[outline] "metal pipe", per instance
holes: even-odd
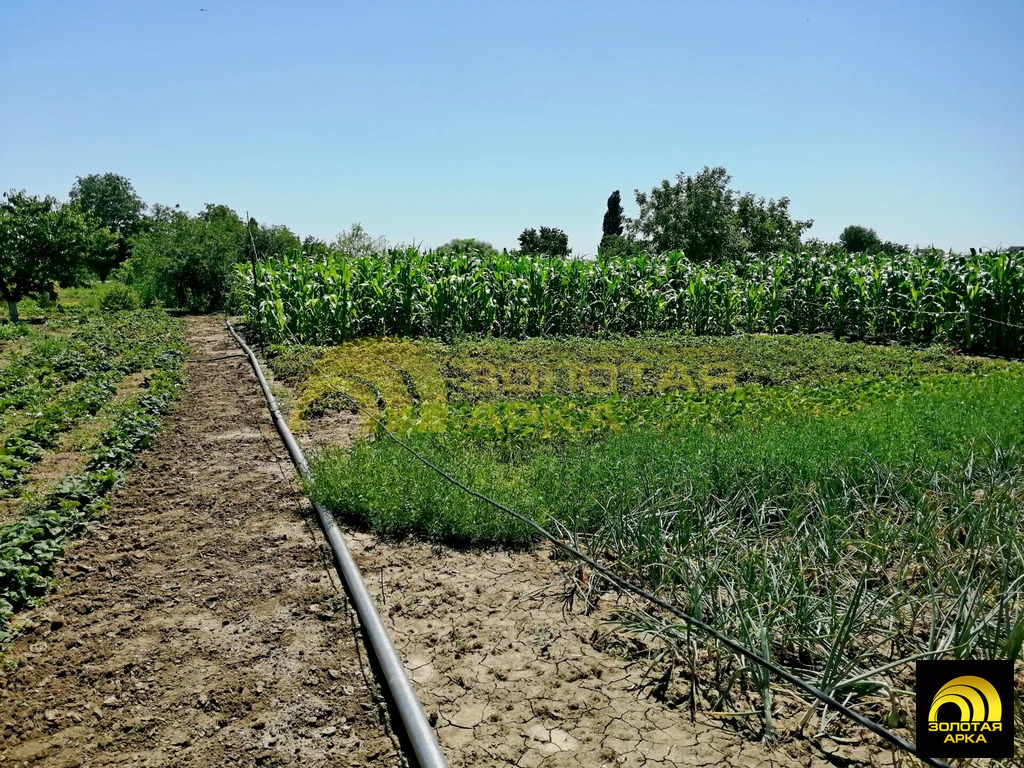
[[[384,676],[387,689],[420,768],[448,768],[448,764],[441,750],[435,734],[406,674],[404,665],[397,653],[363,580],[356,564],[331,513],[318,503],[313,501],[321,526],[330,545],[338,573],[355,608],[370,644],[371,649]],[[285,422],[254,354],[226,320],[226,329],[246,354],[259,382],[275,425],[300,476],[307,482],[312,482],[309,466],[302,451]]]

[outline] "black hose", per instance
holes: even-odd
[[[370,648],[383,674],[386,689],[397,712],[417,765],[421,768],[448,768],[448,764],[441,750],[435,734],[406,674],[405,668],[393,645],[354,560],[332,515],[320,504],[314,501],[313,505],[332,551],[337,571],[355,608],[370,644]],[[227,330],[245,353],[256,375],[268,405],[274,425],[281,437],[300,476],[308,483],[312,480],[308,464],[302,451],[283,418],[257,360],[251,350],[236,333],[230,323],[226,321]]]
[[[247,356],[244,354],[230,354],[216,357],[200,359],[187,359],[185,363],[207,363],[236,358],[243,358]]]

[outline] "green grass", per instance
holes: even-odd
[[[604,433],[600,439],[561,440],[547,446],[536,440],[509,440],[506,433],[465,432],[463,423],[454,418],[444,435],[411,435],[415,444],[473,487],[490,492],[541,522],[551,517],[585,532],[594,531],[610,513],[638,505],[650,490],[687,497],[694,505],[748,491],[757,502],[797,510],[809,487],[825,488],[838,477],[859,481],[878,466],[940,471],[973,450],[984,453],[990,441],[1008,450],[1024,435],[1024,377],[1015,370],[996,374],[939,378],[926,382],[885,381],[881,390],[865,382],[857,389],[842,384],[804,390],[755,388],[706,396],[639,401],[649,415],[642,428],[633,428],[624,417],[621,432]],[[498,514],[443,482],[433,482],[434,473],[411,461],[405,452],[385,439],[357,444],[352,451],[331,452],[315,461],[317,497],[337,511],[390,536],[413,534],[448,543],[523,543],[521,528],[490,519]]]
[[[102,298],[111,290],[116,290],[122,285],[114,281],[102,282],[94,281],[90,284],[67,288],[58,287],[56,302],[46,299],[26,298],[19,302],[19,314],[23,327],[28,323],[37,323],[43,321],[51,321],[67,313],[96,312],[100,311]],[[4,327],[19,326],[8,321],[6,303],[0,306],[0,340],[4,340]]]
[[[1024,429],[1019,413],[1021,366],[1002,361],[956,356],[939,347],[924,350],[844,343],[820,337],[767,337],[697,338],[670,335],[644,338],[506,341],[487,338],[447,345],[428,342],[419,344],[442,372],[448,396],[446,421],[440,435],[412,423],[409,437],[477,487],[496,490],[541,521],[549,516],[593,531],[609,497],[627,499],[626,488],[638,493],[638,478],[663,489],[686,484],[691,497],[701,494],[729,495],[746,483],[775,498],[780,490],[822,481],[823,474],[859,466],[866,460],[888,465],[950,461],[967,446],[987,436],[1010,445]],[[358,443],[352,452],[331,452],[316,461],[320,499],[355,521],[390,535],[415,535],[448,543],[522,544],[526,532],[499,519],[460,492],[450,493],[448,484],[431,482],[432,472],[409,467],[404,452],[384,440]],[[502,371],[530,364],[555,367],[567,363],[584,366],[589,363],[644,364],[655,373],[675,363],[695,372],[710,362],[731,363],[738,387],[631,396],[629,384],[611,397],[584,392],[516,392],[519,402],[503,400]],[[293,347],[276,350],[270,361],[276,374],[300,389],[326,366],[323,350]],[[466,369],[483,364],[493,367],[498,387],[484,391],[467,383]],[[732,471],[749,473],[722,487],[714,478],[732,477]],[[374,364],[374,343],[355,347]],[[614,491],[607,485],[617,477],[623,485]],[[590,485],[600,502],[590,501]],[[416,387],[416,376],[402,386]]]

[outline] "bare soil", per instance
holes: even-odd
[[[601,766],[818,766],[892,763],[892,754],[856,739],[851,743],[785,739],[771,746],[754,735],[756,727],[707,716],[703,703],[692,719],[686,702],[666,701],[646,672],[649,663],[624,650],[620,635],[601,622],[613,606],[604,603],[590,616],[566,608],[561,587],[563,564],[553,560],[545,546],[531,552],[462,552],[421,544],[383,544],[370,534],[349,534],[349,542],[427,713],[435,717],[441,745],[452,766],[594,767]]]
[[[399,766],[402,761],[346,605],[309,517],[309,507],[296,486],[291,465],[270,425],[257,382],[244,358],[188,366],[189,382],[152,450],[144,454],[103,520],[63,561],[58,592],[24,618],[25,635],[8,650],[7,667],[0,678],[0,765],[77,766],[134,765],[159,766],[295,765],[312,766]],[[186,318],[193,357],[212,357],[237,351],[217,318]]]

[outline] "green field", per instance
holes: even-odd
[[[119,485],[137,450],[148,444],[178,390],[186,351],[182,324],[160,310],[100,311],[100,296],[107,288],[63,292],[60,305],[45,308],[28,302],[26,316],[47,322],[0,324],[0,640],[5,636],[6,624],[13,612],[37,601],[49,588],[54,564],[72,536],[103,511],[106,494]]]
[[[861,697],[883,717],[887,692],[909,688],[910,660],[922,654],[966,658],[1016,658],[1024,637],[1024,552],[1020,544],[1024,494],[1024,365],[1004,360],[967,357],[940,347],[917,349],[841,342],[822,336],[694,337],[662,334],[637,338],[425,341],[366,339],[335,347],[277,346],[269,355],[276,375],[295,390],[292,425],[308,426],[342,408],[360,412],[364,436],[350,450],[324,449],[314,459],[314,496],[347,522],[392,537],[413,537],[460,546],[530,546],[536,538],[526,526],[461,492],[382,435],[383,424],[464,483],[531,517],[633,580],[842,697]],[[728,655],[717,654],[715,686],[735,695],[746,684],[767,695],[767,677],[737,672]],[[619,617],[628,629],[682,645],[683,630],[648,612]]]

